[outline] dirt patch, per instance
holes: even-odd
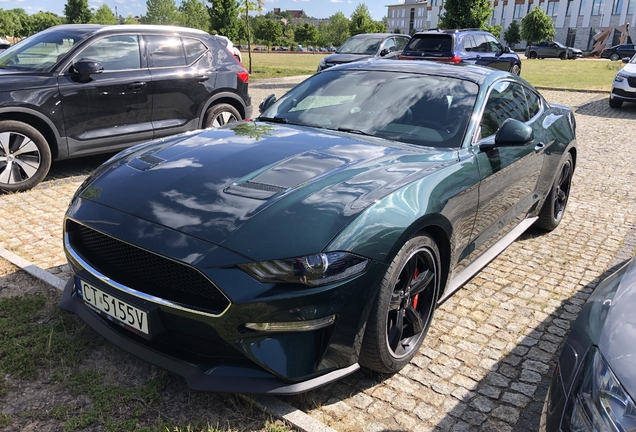
[[[7,431],[130,431],[135,430],[180,432],[184,431],[259,431],[278,432],[288,430],[280,421],[274,421],[267,415],[238,396],[191,391],[181,377],[162,370],[123,351],[107,342],[73,315],[59,310],[57,304],[61,293],[22,271],[0,257],[0,325],[2,329],[0,337],[0,412],[0,430]]]

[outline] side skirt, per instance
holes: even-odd
[[[483,268],[493,260],[511,244],[536,221],[539,217],[533,217],[524,220],[477,259],[452,279],[448,284],[448,286],[443,295],[438,301],[439,306],[445,301],[478,273]]]

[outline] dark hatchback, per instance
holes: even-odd
[[[601,52],[600,57],[603,58],[607,58],[613,61],[617,61],[623,58],[629,58],[633,57],[636,53],[636,46],[633,44],[620,44],[605,49]]]
[[[249,73],[229,52],[221,39],[198,30],[164,26],[138,26],[62,25],[40,32],[0,53],[0,190],[16,192],[30,189],[44,179],[52,161],[100,153],[119,151],[136,143],[196,129],[222,125],[232,120],[242,119],[251,116],[251,105],[248,90]]]
[[[278,100],[266,98],[257,119],[141,145],[122,152],[96,170],[75,194],[64,221],[65,250],[73,273],[59,306],[75,313],[107,339],[142,358],[184,376],[193,388],[211,391],[292,393],[305,391],[351,373],[361,365],[380,373],[396,373],[417,354],[438,306],[531,225],[554,231],[564,216],[576,159],[575,121],[570,108],[546,102],[532,86],[515,75],[483,67],[386,60],[359,62],[334,67],[308,78]]]
[[[392,34],[374,33],[372,34],[362,34],[356,35],[350,38],[332,54],[321,59],[317,70],[320,71],[336,65],[370,59],[395,59],[402,51],[410,39],[409,35]]]
[[[507,47],[503,47],[497,39],[489,32],[471,29],[461,30],[435,30],[417,33],[412,38],[399,56],[400,60],[425,60],[456,64],[473,64],[511,72],[516,75],[520,75],[521,67],[521,61],[518,55]]]
[[[598,285],[583,307],[568,336],[558,360],[544,406],[540,430],[544,432],[590,432],[594,431],[613,432],[636,431],[636,315],[636,260],[632,259]]]

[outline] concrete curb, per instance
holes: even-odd
[[[281,419],[302,432],[336,432],[335,430],[288,404],[272,396],[264,395],[249,396],[243,395],[238,395],[249,402],[254,404],[260,409],[265,412]],[[0,257],[8,261],[17,267],[56,289],[62,291],[66,285],[65,281],[15,254],[1,247],[0,248]]]
[[[609,90],[607,91],[599,90],[579,89],[557,88],[541,86],[534,86],[535,89],[542,90],[558,91],[565,92],[591,93],[602,94],[609,94]]]

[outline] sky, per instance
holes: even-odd
[[[374,19],[381,20],[387,13],[387,4],[403,3],[399,0],[270,0],[265,0],[265,7],[263,13],[278,7],[282,10],[304,10],[307,15],[319,18],[327,18],[339,11],[343,12],[348,18],[359,3],[365,3]],[[40,10],[48,11],[62,16],[66,0],[0,0],[0,8],[4,9],[23,8],[29,14],[36,13]],[[126,16],[131,15],[136,16],[146,14],[146,0],[88,0],[90,8],[96,9],[105,3],[115,12],[115,7],[119,15]],[[177,6],[180,4],[180,0],[176,0]]]

